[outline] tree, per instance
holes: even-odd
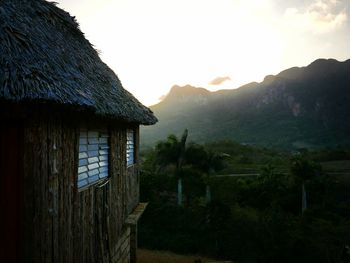
[[[184,175],[193,175],[199,172],[205,175],[201,178],[206,182],[206,201],[210,203],[211,196],[209,182],[209,177],[223,167],[223,160],[226,155],[222,154],[218,154],[212,151],[208,150],[203,146],[198,144],[192,143],[187,146],[186,144],[188,135],[188,130],[186,129],[183,134],[180,141],[175,135],[169,135],[167,140],[158,142],[155,149],[156,156],[155,159],[160,169],[167,169],[167,171],[175,175],[178,179],[177,196],[179,206],[183,205],[183,179]],[[194,169],[193,172],[189,170]],[[186,171],[183,169],[186,168]]]
[[[303,154],[295,156],[292,160],[290,169],[292,176],[293,176],[301,183],[302,199],[302,203],[301,210],[303,214],[306,209],[307,209],[307,195],[306,188],[305,186],[307,181],[311,180],[314,176],[320,172],[320,166],[317,165],[313,162],[307,159],[306,155],[304,154]]]
[[[179,141],[175,135],[169,135],[166,141],[160,141],[156,146],[156,162],[163,168],[170,165],[175,165],[174,174],[178,179],[178,205],[182,206],[182,171],[181,173],[186,147],[186,143],[188,134],[188,130],[186,129],[183,134],[180,141]]]
[[[223,168],[223,160],[228,155],[216,153],[212,151],[207,149],[201,145],[196,144],[192,143],[186,150],[186,163],[191,165],[200,171],[204,174],[203,178],[206,185],[206,201],[208,204],[211,200],[211,192],[209,183],[209,179],[214,173]]]

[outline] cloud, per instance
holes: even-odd
[[[294,7],[286,9],[284,15],[285,22],[286,22],[288,27],[295,29],[306,31],[310,31],[317,34],[327,33],[337,29],[344,25],[348,17],[345,9],[339,10],[339,0],[316,0],[318,1],[313,1],[310,5],[303,9],[294,8]]]
[[[231,78],[227,76],[225,77],[218,77],[209,82],[209,85],[219,85],[226,81],[232,80],[231,79]]]

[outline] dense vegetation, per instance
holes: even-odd
[[[180,139],[173,135],[157,144],[155,148],[144,151],[142,155],[143,165],[141,176],[141,199],[150,203],[139,225],[139,245],[144,248],[173,251],[179,253],[199,253],[206,256],[233,260],[240,263],[247,262],[350,262],[350,199],[349,190],[350,182],[349,167],[350,153],[347,149],[326,150],[311,152],[304,150],[292,153],[284,153],[243,145],[230,141],[219,142],[203,145],[187,142],[187,131]],[[225,174],[241,174],[238,176],[221,176]],[[242,173],[252,174],[244,177]]]

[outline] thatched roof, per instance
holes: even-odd
[[[69,105],[81,110],[91,110],[98,115],[129,122],[134,122],[144,124],[154,124],[157,120],[150,109],[144,106],[125,89],[116,75],[99,57],[97,52],[79,29],[77,21],[66,12],[58,8],[55,4],[41,0],[0,0],[0,101],[29,102],[42,102]]]

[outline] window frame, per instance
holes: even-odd
[[[128,168],[133,166],[137,164],[136,153],[136,132],[135,128],[127,128],[126,131],[126,167]],[[129,161],[128,156],[131,152],[129,148],[129,141],[130,143],[129,137],[129,133],[132,132],[132,155],[133,153],[132,163],[129,163]]]
[[[77,173],[76,186],[79,192],[86,190],[93,186],[100,186],[104,185],[109,182],[110,176],[110,160],[111,156],[110,151],[110,134],[108,129],[81,128],[79,131],[78,148],[78,160]],[[80,183],[87,180],[87,184],[82,184]],[[97,133],[97,136],[93,136],[93,135]],[[98,177],[96,180],[96,175]]]

